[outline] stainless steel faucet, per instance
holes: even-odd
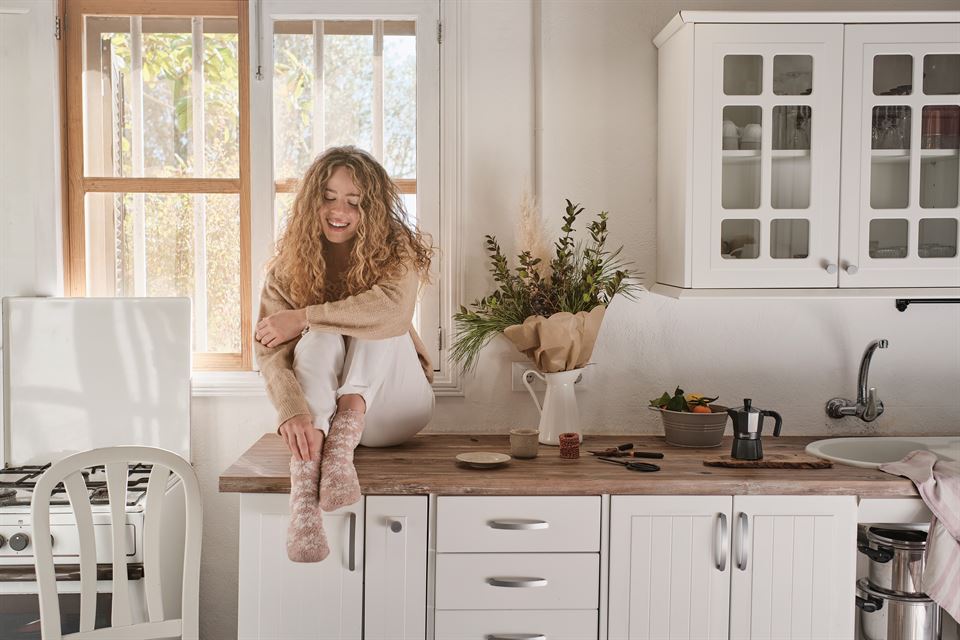
[[[842,398],[833,398],[826,403],[826,413],[833,418],[841,418],[847,416],[856,416],[867,422],[873,421],[883,413],[884,407],[882,402],[877,399],[876,388],[868,387],[868,377],[871,360],[876,348],[884,349],[888,347],[888,339],[878,339],[869,343],[864,352],[860,364],[858,378],[858,392],[856,402]]]

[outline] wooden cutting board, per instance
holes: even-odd
[[[833,466],[831,462],[805,453],[796,453],[782,454],[766,454],[761,460],[743,460],[735,459],[728,455],[705,458],[703,462],[704,466],[742,468],[769,468],[792,469],[827,469]]]

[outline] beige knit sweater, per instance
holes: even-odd
[[[411,323],[417,299],[419,280],[416,270],[410,266],[402,276],[377,283],[368,290],[341,300],[305,307],[310,331],[320,331],[367,339],[384,339],[409,333],[412,339],[426,378],[432,383],[433,368],[425,347]],[[256,358],[265,381],[267,393],[278,412],[278,426],[293,416],[311,413],[300,384],[293,371],[293,354],[300,337],[273,348],[254,342]],[[261,294],[259,316],[260,320],[279,311],[297,308],[278,282],[271,269],[267,274]]]

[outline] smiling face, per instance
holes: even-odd
[[[361,198],[360,190],[355,184],[350,169],[344,166],[339,166],[334,169],[323,191],[323,204],[320,212],[321,218],[321,226],[325,237],[330,243],[340,244],[352,240],[356,235],[360,217],[360,210],[359,205]]]

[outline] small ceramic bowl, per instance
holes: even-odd
[[[703,413],[681,412],[663,409],[659,409],[664,428],[664,433],[667,443],[675,446],[704,448],[720,447],[728,418],[727,407],[719,405],[710,405],[712,413]]]

